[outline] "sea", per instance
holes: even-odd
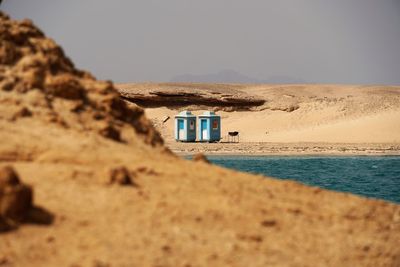
[[[381,199],[392,202],[400,203],[400,156],[208,156],[208,159],[214,164],[233,169],[245,172],[275,177],[281,179],[290,179],[306,184],[332,190],[351,193],[371,198]]]

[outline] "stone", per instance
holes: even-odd
[[[15,171],[11,166],[5,166],[0,169],[0,217],[17,222],[23,221],[27,216],[29,212],[32,207],[33,197],[33,191],[31,187],[27,185],[21,183],[17,173]]]
[[[110,182],[111,184],[128,185],[136,185],[133,180],[130,173],[127,168],[123,167],[117,167],[110,170]]]
[[[120,131],[113,126],[112,125],[108,125],[103,128],[99,130],[99,133],[104,137],[116,141],[120,142],[121,140]]]
[[[193,156],[193,161],[201,162],[210,164],[210,162],[207,158],[203,153],[198,153]]]

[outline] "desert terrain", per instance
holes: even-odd
[[[0,139],[0,266],[150,266],[181,267],[213,266],[400,266],[400,205],[307,186],[298,183],[237,172],[208,164],[201,156],[198,161],[188,161],[177,156],[165,145],[162,137],[145,114],[152,115],[135,104],[126,104],[111,82],[98,81],[89,72],[78,70],[54,41],[48,38],[30,20],[14,21],[0,11]],[[250,104],[239,101],[242,109]],[[243,132],[243,138],[256,141]]]
[[[311,154],[315,153],[344,154],[400,154],[400,86],[316,85],[258,85],[226,84],[164,83],[158,84],[146,83],[148,84],[116,84],[117,88],[126,100],[147,108],[145,113],[153,122],[162,135],[167,145],[174,151],[180,153],[201,152],[212,153],[257,154]],[[174,117],[180,110],[189,109],[197,116],[206,110],[214,110],[222,117],[222,143],[205,145],[176,143],[174,139]],[[228,131],[239,131],[241,145],[226,144]],[[164,123],[166,116],[172,118]],[[283,149],[287,147],[298,147],[295,149]]]

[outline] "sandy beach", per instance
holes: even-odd
[[[354,156],[356,155],[367,156],[400,155],[400,145],[397,143],[390,144],[390,143],[381,144],[377,143],[297,143],[283,143],[251,142],[229,143],[194,143],[172,142],[166,144],[173,152],[179,155],[191,155],[199,153],[203,153],[207,155],[244,155],[248,156],[255,155],[259,156],[264,155],[315,155],[348,156]]]

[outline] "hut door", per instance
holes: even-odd
[[[184,138],[184,121],[181,119],[179,119],[178,122],[178,140],[180,140]]]
[[[202,128],[201,135],[203,136],[201,136],[202,138],[200,139],[205,140],[207,139],[207,120],[203,120],[205,119],[201,120],[201,130]]]

